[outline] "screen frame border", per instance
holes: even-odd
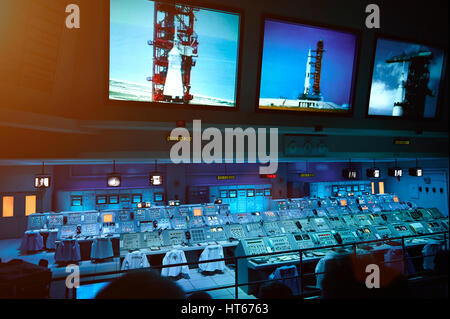
[[[107,17],[106,21],[107,25],[106,31],[107,33],[105,42],[106,50],[106,74],[104,99],[107,107],[118,106],[140,107],[147,108],[157,111],[164,111],[169,105],[175,109],[181,109],[193,111],[202,110],[210,110],[234,112],[238,112],[240,108],[240,99],[241,81],[243,46],[242,47],[244,32],[244,10],[240,8],[208,3],[203,1],[192,0],[179,0],[175,1],[163,0],[148,0],[155,2],[162,2],[170,4],[180,4],[212,11],[220,11],[224,13],[237,14],[239,18],[239,27],[238,40],[236,80],[235,87],[235,104],[233,107],[221,106],[216,106],[200,104],[166,103],[162,102],[144,101],[115,100],[109,98],[110,64],[110,41],[111,33],[110,29],[111,19],[111,0],[107,0]]]
[[[443,90],[444,90],[446,81],[448,64],[447,63],[448,53],[446,48],[440,44],[429,41],[417,41],[411,38],[382,33],[376,33],[373,39],[371,60],[370,64],[367,94],[366,100],[365,117],[367,119],[391,119],[396,121],[400,120],[412,122],[413,121],[418,122],[423,121],[432,122],[440,122],[443,110],[444,98]],[[382,39],[413,44],[432,46],[442,50],[444,54],[443,63],[439,88],[439,93],[437,98],[436,109],[434,117],[409,118],[384,115],[370,115],[369,112],[370,100],[372,88],[374,69],[378,40]]]
[[[261,18],[260,32],[256,86],[255,113],[265,113],[286,114],[290,115],[297,114],[303,116],[313,116],[337,118],[353,118],[356,99],[356,88],[358,81],[358,77],[362,44],[362,31],[358,29],[341,26],[315,21],[284,16],[263,12],[260,18]],[[270,109],[261,109],[259,106],[261,84],[262,62],[264,47],[264,42],[265,24],[266,20],[274,20],[278,22],[330,29],[332,31],[340,31],[354,34],[356,38],[355,57],[353,68],[352,81],[350,93],[350,103],[352,107],[347,112],[307,111],[284,110]]]

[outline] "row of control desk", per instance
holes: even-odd
[[[202,250],[208,244],[220,244],[224,247],[234,248],[240,241],[243,247],[242,254],[249,255],[265,252],[291,250],[367,241],[385,238],[434,233],[448,230],[448,220],[435,208],[418,208],[412,203],[401,203],[396,195],[382,195],[366,195],[319,199],[313,198],[304,198],[284,200],[273,200],[270,211],[239,213],[230,212],[228,204],[208,204],[169,206],[161,206],[139,209],[128,209],[101,211],[71,212],[34,214],[28,217],[28,231],[39,231],[58,230],[58,240],[74,238],[80,241],[88,241],[99,236],[110,236],[119,242],[119,247],[114,252],[122,257],[131,251],[140,250],[149,255],[163,254],[175,247],[189,252]],[[249,266],[256,268],[275,263],[256,259],[249,262]],[[318,258],[323,252],[315,251],[305,258]],[[281,259],[288,259],[292,257],[286,256]]]

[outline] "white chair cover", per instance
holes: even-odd
[[[437,241],[433,241],[424,246],[422,253],[424,257],[423,258],[423,268],[426,270],[434,271],[435,267],[435,266],[434,262],[436,254],[441,250],[441,244]]]
[[[164,266],[174,264],[186,263],[187,261],[184,252],[185,251],[174,249],[168,252],[167,252],[163,259],[163,264]],[[172,277],[176,277],[181,274],[186,274],[186,276],[189,272],[189,268],[186,264],[185,266],[181,266],[169,267],[162,268],[161,275],[166,277],[168,276]]]
[[[67,239],[69,240],[64,240],[57,245],[55,253],[55,263],[74,262],[79,261],[81,260],[80,251],[80,247],[78,241],[74,239]]]
[[[402,247],[393,247],[386,252],[384,256],[384,261],[386,266],[397,271],[398,272],[404,274],[415,273],[414,266],[411,261],[407,252],[403,256],[403,251]],[[404,258],[406,258],[406,271],[405,269],[405,265]]]
[[[335,258],[341,257],[346,255],[346,253],[339,251],[335,251],[331,250],[326,253],[324,257],[321,258],[317,264],[315,269],[316,277],[316,288],[321,289],[322,289],[322,282],[324,278],[325,274],[327,270],[326,265],[328,260],[331,260]]]
[[[292,265],[293,266],[285,266],[276,268],[274,272],[269,276],[269,279],[272,279],[277,280],[282,283],[289,287],[291,290],[293,295],[298,295],[300,292],[300,282],[301,284],[300,278],[293,278],[291,277],[296,277],[298,276],[298,272],[296,267]]]
[[[203,251],[200,256],[199,261],[202,261],[218,259],[224,258],[224,254],[222,245],[208,245]],[[218,270],[219,271],[224,271],[225,267],[225,262],[223,261],[215,261],[217,262],[201,263],[199,265],[199,269],[202,271],[206,271],[213,272]]]
[[[56,241],[58,232],[55,230],[50,230],[49,233],[48,238],[47,236],[46,247],[48,249],[55,249],[56,247]]]
[[[34,251],[38,251],[43,249],[43,237],[37,232],[25,232],[21,245],[19,249],[21,252]]]
[[[122,265],[121,270],[137,269],[150,267],[146,254],[142,252],[138,251],[133,251],[135,252],[131,252],[126,255]]]
[[[111,240],[108,238],[103,237],[99,237],[94,239],[91,249],[91,259],[104,259],[108,258],[113,257],[113,250]]]

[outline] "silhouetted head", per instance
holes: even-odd
[[[191,294],[186,298],[188,299],[212,299],[211,295],[206,292],[202,291],[198,292],[195,292]]]
[[[132,271],[113,281],[96,295],[96,299],[184,299],[184,293],[182,289],[173,282],[152,271]]]
[[[394,270],[385,266],[371,255],[361,256],[348,255],[326,261],[326,265],[324,278],[322,282],[322,298],[338,299],[347,298],[351,299],[364,298],[404,298],[408,297],[407,281],[405,277]],[[366,281],[369,275],[376,275],[372,269],[367,267],[369,265],[374,265],[378,266],[379,284],[379,288],[367,288]]]
[[[293,298],[293,295],[291,289],[286,285],[282,283],[278,282],[269,282],[271,283],[267,283],[260,287],[259,294],[259,299],[289,299]]]

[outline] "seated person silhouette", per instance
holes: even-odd
[[[153,271],[134,270],[113,281],[99,292],[96,297],[96,299],[184,299],[184,292],[177,284],[161,276]]]
[[[260,299],[292,299],[293,295],[291,289],[286,285],[280,282],[271,282],[265,284],[260,287],[258,297]]]

